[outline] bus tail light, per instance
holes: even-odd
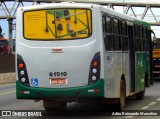
[[[94,84],[95,83],[99,80],[100,76],[100,64],[101,66],[100,59],[100,52],[97,52],[94,56],[91,63],[90,68],[89,74],[88,85]]]
[[[26,66],[24,61],[20,55],[17,55],[17,64],[18,78],[20,83],[27,86],[31,86],[29,84],[29,80],[27,71]]]
[[[18,67],[21,69],[25,66],[23,65],[25,64],[21,63],[17,65],[19,66]]]
[[[99,62],[95,61],[91,64],[96,67],[98,64],[98,63]]]

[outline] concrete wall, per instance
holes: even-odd
[[[0,53],[0,84],[4,83],[8,83],[15,82],[16,81],[15,74],[15,55],[14,54]]]

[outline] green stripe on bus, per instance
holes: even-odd
[[[86,86],[77,87],[67,88],[45,88],[35,87],[31,87],[25,86],[19,83],[21,82],[17,81],[16,82],[16,95],[18,99],[41,99],[46,98],[63,97],[73,97],[77,95],[79,97],[104,97],[104,80],[102,79],[101,78],[98,82],[92,85]],[[97,89],[100,91],[98,92],[92,92],[93,89]],[[24,91],[28,92],[26,93],[28,94],[21,94],[19,93]],[[78,94],[75,93],[78,92]]]
[[[139,20],[135,19],[134,22],[134,23],[145,26],[146,27],[149,29],[150,29],[150,24],[146,22]]]
[[[135,73],[136,73],[135,76],[135,91],[138,92],[143,91],[145,87],[144,88],[145,84],[145,76],[146,70],[149,76],[150,74],[150,70],[149,72],[150,68],[150,63],[147,62],[149,62],[147,57],[149,56],[146,56],[150,54],[146,53],[136,53],[136,57],[134,58],[136,58],[136,62],[135,67],[136,65],[135,70],[136,70]],[[149,79],[148,78],[148,83],[150,83],[149,81],[151,80]]]

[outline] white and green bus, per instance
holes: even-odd
[[[67,102],[97,102],[105,105],[108,103],[116,103],[118,108],[123,111],[125,103],[125,98],[129,96],[135,96],[141,100],[145,93],[145,87],[148,87],[153,84],[151,76],[151,33],[150,24],[141,20],[124,15],[108,9],[104,6],[95,4],[73,3],[50,3],[52,4],[29,6],[31,7],[22,7],[17,10],[16,25],[16,94],[18,99],[24,99],[43,100],[43,105],[46,110],[66,109],[67,105]]]

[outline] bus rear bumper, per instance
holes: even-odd
[[[16,95],[17,99],[37,99],[54,98],[73,98],[90,97],[104,97],[104,81],[105,80],[101,79],[99,81],[92,85],[78,87],[68,88],[46,88],[30,87],[22,85],[19,81],[16,81]]]

